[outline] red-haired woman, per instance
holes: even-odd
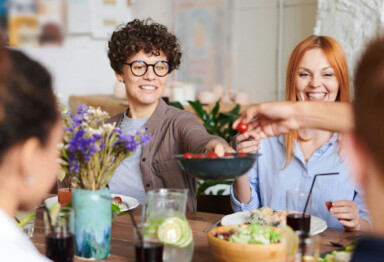
[[[334,172],[339,172],[339,176],[328,176],[317,179],[312,195],[312,214],[325,220],[328,226],[343,228],[350,230],[367,230],[371,227],[367,221],[368,215],[359,189],[349,181],[349,173],[344,162],[339,149],[339,134],[317,129],[300,129],[296,131],[292,131],[283,136],[273,137],[260,140],[260,151],[262,155],[257,161],[247,176],[242,176],[234,181],[231,192],[231,203],[234,211],[244,211],[266,206],[281,210],[286,209],[286,191],[295,188],[303,188],[309,190],[314,176],[319,173]],[[310,36],[297,45],[292,53],[288,64],[286,82],[286,101],[293,101],[350,102],[349,76],[347,62],[343,49],[337,41],[328,36]],[[237,151],[250,152],[259,148],[257,139],[249,142],[250,133],[245,133],[236,137]],[[326,205],[327,200],[333,202],[329,212]]]

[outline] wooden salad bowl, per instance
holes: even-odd
[[[279,262],[286,262],[286,246],[284,243],[266,244],[244,244],[231,242],[215,237],[216,232],[227,232],[237,226],[233,225],[231,226],[221,226],[211,229],[208,233],[208,241],[213,255],[217,261],[224,262],[252,262],[256,261]]]

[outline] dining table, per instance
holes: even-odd
[[[101,261],[135,261],[135,255],[133,229],[133,224],[130,215],[123,215],[119,214],[112,222],[111,247],[111,252],[109,256]],[[194,246],[194,252],[192,261],[205,262],[211,262],[215,260],[210,250],[207,233],[203,230],[221,220],[224,215],[211,213],[192,211],[186,211],[186,216],[193,232]],[[350,232],[336,228],[327,228],[324,232],[320,233],[320,254],[341,248],[337,246],[345,246],[357,240],[363,236],[363,232]],[[34,233],[31,239],[34,244],[41,253],[45,255],[45,227],[43,217],[43,209],[39,208],[36,213]],[[137,223],[141,223],[142,207],[141,205],[131,210],[133,217]],[[85,261],[75,256],[74,261]]]

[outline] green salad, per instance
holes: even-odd
[[[220,232],[216,233],[216,237],[232,242],[248,244],[266,244],[279,243],[281,239],[280,235],[277,231],[270,228],[262,226],[257,223],[253,223],[247,226],[240,225],[227,232]]]

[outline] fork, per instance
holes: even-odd
[[[207,232],[213,228],[218,226],[221,222],[221,219],[219,220],[215,223],[208,227],[204,229],[204,232]]]

